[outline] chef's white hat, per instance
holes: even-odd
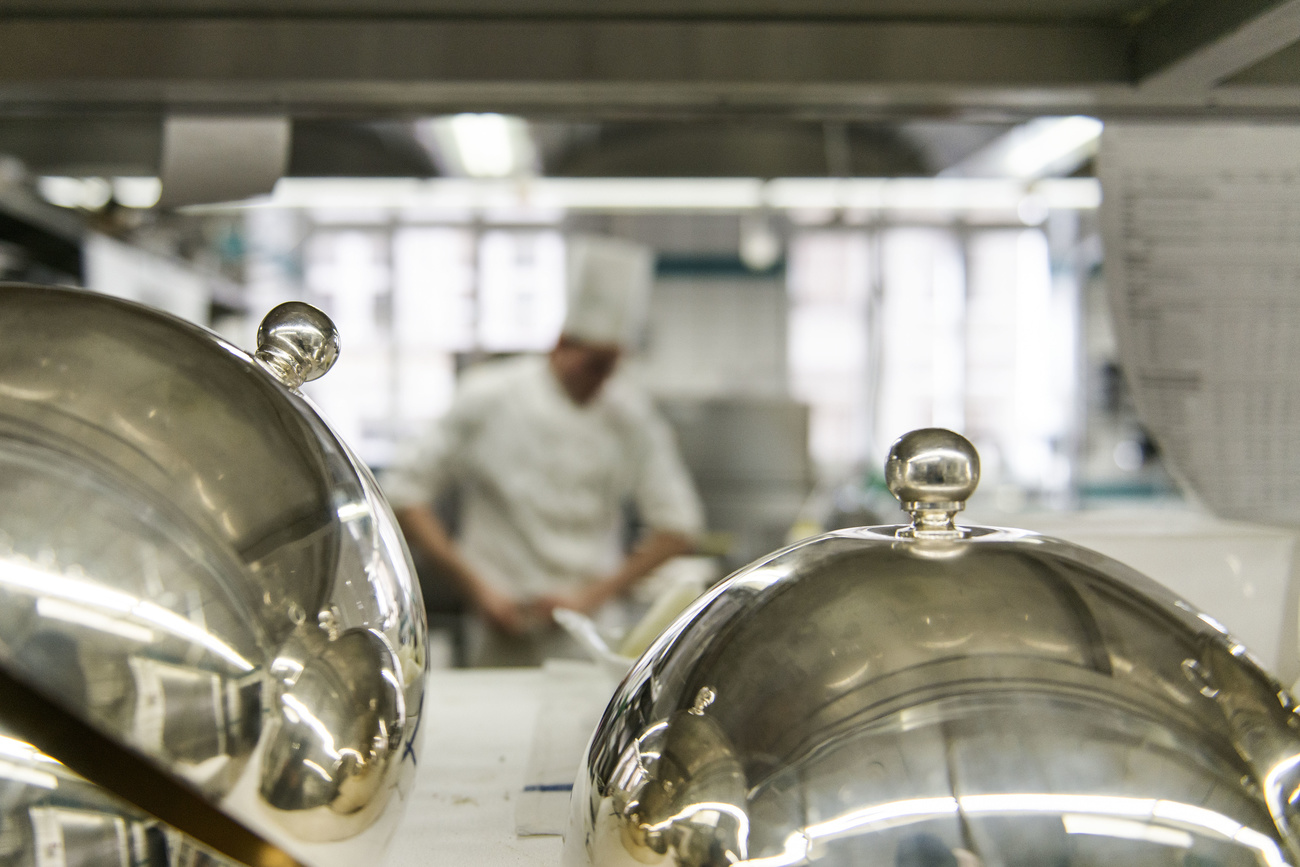
[[[565,335],[581,340],[628,345],[634,342],[643,322],[653,277],[654,256],[648,247],[620,239],[592,236],[579,236],[570,239],[568,246],[567,277],[567,311],[563,329]]]

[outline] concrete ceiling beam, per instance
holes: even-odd
[[[1136,28],[1134,38],[1134,67],[1137,79],[1142,88],[1149,91],[1203,92],[1300,40],[1300,0],[1173,0],[1157,9],[1150,17]]]

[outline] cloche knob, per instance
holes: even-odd
[[[953,515],[965,507],[965,502],[978,486],[980,467],[979,456],[973,444],[964,437],[950,430],[939,428],[927,428],[913,431],[899,438],[891,448],[885,466],[885,475],[887,486],[913,518],[913,531],[917,533],[951,535],[961,533],[953,521]]]
[[[255,359],[286,386],[294,389],[325,374],[337,360],[340,343],[337,330],[331,319],[322,311],[306,303],[292,301],[280,304],[267,313],[258,329]]]

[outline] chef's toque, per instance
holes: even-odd
[[[626,347],[634,342],[643,323],[653,276],[654,256],[648,247],[628,241],[604,237],[578,236],[570,240],[568,247],[567,278],[567,311],[562,334],[576,339],[596,343],[616,343]]]

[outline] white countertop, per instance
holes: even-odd
[[[422,724],[423,743],[417,775],[407,808],[389,850],[383,867],[463,867],[520,865],[554,867],[560,863],[561,837],[516,835],[516,806],[524,788],[538,718],[554,685],[544,669],[435,670],[429,677]],[[591,665],[591,678],[602,677]]]

